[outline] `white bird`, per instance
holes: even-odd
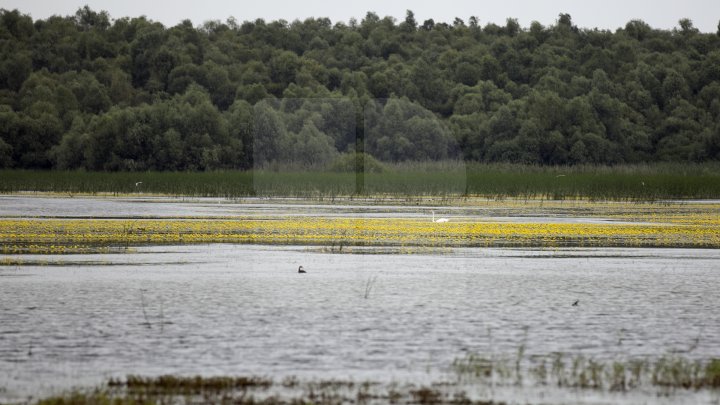
[[[449,219],[445,218],[439,218],[436,220],[435,218],[434,211],[432,211],[432,222],[437,223],[444,223],[449,221]]]
[[[135,185],[137,187],[141,184],[142,184],[141,180],[140,182],[136,182]]]

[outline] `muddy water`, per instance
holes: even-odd
[[[237,245],[182,246],[141,247],[130,253],[109,255],[20,256],[28,265],[0,267],[0,402],[21,400],[29,395],[37,397],[75,386],[93,386],[112,376],[172,374],[295,376],[304,379],[325,378],[423,383],[453,378],[452,361],[471,353],[513,357],[522,344],[526,359],[558,352],[602,359],[656,358],[674,353],[693,360],[720,356],[720,250],[653,249],[456,249],[434,254],[331,254],[309,247],[280,247]],[[555,392],[530,395],[514,388],[494,391],[493,397],[523,403],[553,399],[559,403],[622,403],[624,397]],[[670,402],[715,402],[712,395],[680,392],[669,398]],[[653,403],[654,392],[644,397],[631,396],[628,403]],[[297,266],[303,265],[308,274],[297,274]]]

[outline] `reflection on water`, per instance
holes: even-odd
[[[720,302],[720,250],[655,249],[457,249],[438,254],[335,254],[318,252],[315,248],[235,245],[202,245],[198,246],[140,247],[135,253],[107,255],[21,256],[25,260],[45,260],[66,266],[0,266],[0,388],[0,403],[29,395],[45,395],[57,388],[96,384],[111,376],[173,374],[295,376],[302,378],[342,378],[364,380],[429,382],[450,378],[452,361],[471,353],[511,356],[524,344],[526,359],[561,352],[600,360],[652,358],[677,352],[690,359],[706,359],[720,355],[720,323],[717,307]],[[598,393],[567,393],[569,403],[596,401]],[[496,389],[492,395],[501,399],[521,395],[517,389]],[[710,401],[710,395],[704,394],[692,401]],[[303,265],[309,273],[297,274],[297,266]],[[614,394],[612,402],[624,399]]]

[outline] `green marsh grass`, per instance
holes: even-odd
[[[450,162],[433,163],[406,163],[386,166],[386,171],[362,173],[322,171],[281,171],[151,172],[105,172],[0,170],[0,193],[45,192],[71,195],[78,194],[108,194],[115,195],[150,194],[180,196],[235,198],[252,197],[285,197],[327,199],[354,197],[393,197],[404,198],[427,197],[461,198],[465,197],[545,199],[644,200],[677,199],[720,199],[720,164],[659,164],[649,165],[548,167],[527,165],[481,164],[461,164]]]
[[[497,358],[471,353],[453,362],[453,370],[460,379],[489,384],[508,385],[516,385],[529,377],[530,383],[540,386],[549,385],[560,387],[616,391],[627,391],[647,385],[665,389],[720,389],[720,359],[714,358],[707,360],[690,359],[674,355],[667,355],[653,360],[641,359],[602,361],[580,355],[571,355],[560,353],[528,359],[522,357],[522,351],[518,351],[518,358]],[[523,368],[519,364],[525,364],[528,368]]]
[[[459,378],[456,382],[449,380],[429,385],[401,384],[386,384],[368,381],[359,383],[343,380],[318,380],[302,381],[293,376],[277,382],[265,377],[249,376],[216,376],[212,377],[168,375],[153,377],[131,375],[124,378],[114,378],[99,387],[85,390],[77,390],[39,400],[37,405],[91,405],[188,404],[305,404],[382,403],[447,404],[471,404],[498,405],[503,403],[490,400],[472,400],[464,394],[468,386],[526,386],[547,386],[547,389],[581,390],[624,393],[639,390],[649,395],[648,386],[658,389],[657,395],[666,395],[675,390],[720,390],[720,358],[707,361],[693,360],[675,356],[664,357],[654,360],[624,360],[603,362],[584,357],[556,353],[533,360],[536,364],[526,379],[519,378],[515,373],[524,372],[512,364],[515,359],[488,358],[472,353],[454,362],[453,367]],[[523,357],[522,362],[532,361]],[[517,354],[522,357],[521,349]]]
[[[503,404],[491,401],[471,401],[461,391],[445,390],[433,387],[409,385],[405,386],[390,385],[386,386],[370,382],[356,383],[352,381],[332,380],[322,380],[303,382],[293,379],[289,385],[287,379],[279,384],[262,377],[183,377],[168,375],[156,377],[129,376],[125,379],[112,379],[102,387],[84,391],[78,390],[40,400],[36,405],[139,405],[162,404],[222,404],[251,405],[310,404],[321,405],[387,403],[452,404],[498,405]]]

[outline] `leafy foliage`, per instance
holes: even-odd
[[[449,24],[430,20],[420,23],[410,10],[402,22],[370,12],[360,21],[333,24],[328,18],[312,18],[302,21],[209,21],[196,28],[187,20],[171,28],[143,17],[111,19],[105,11],[97,12],[85,6],[72,16],[36,20],[15,10],[0,10],[0,167],[105,170],[181,170],[244,169],[278,163],[314,167],[330,164],[342,153],[366,152],[383,161],[416,161],[461,158],[472,161],[547,164],[611,164],[659,161],[700,162],[720,159],[720,35],[699,32],[687,18],[679,20],[677,30],[658,30],[637,19],[614,31],[578,29],[569,14],[560,14],[556,24],[546,27],[534,22],[526,29],[510,18],[504,26],[489,23],[483,27],[475,16]]]

